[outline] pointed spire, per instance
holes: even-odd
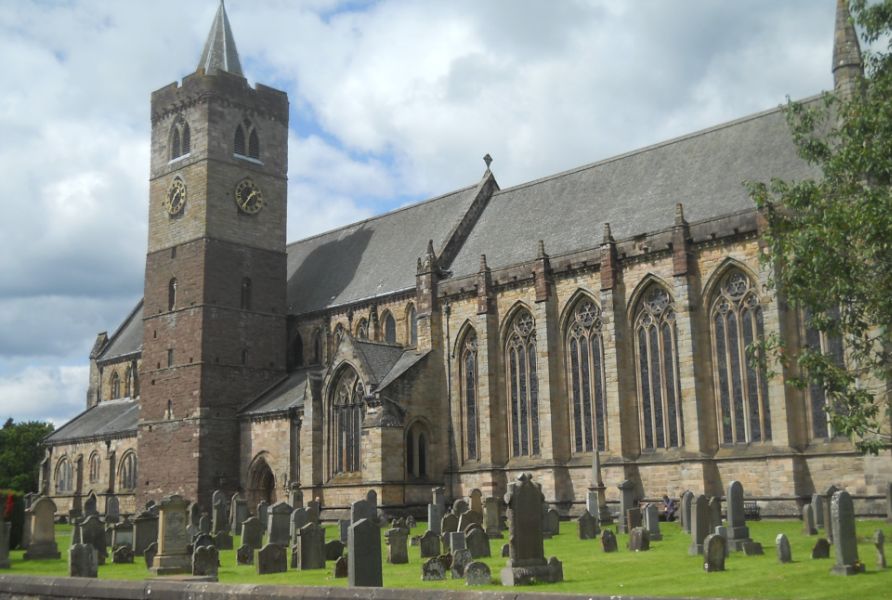
[[[203,68],[206,74],[214,74],[217,70],[229,72],[236,75],[243,76],[239,58],[234,39],[230,26],[223,0],[221,0],[201,56],[198,68]]]
[[[834,90],[841,96],[851,96],[857,89],[863,76],[863,65],[858,37],[850,13],[848,0],[837,0],[832,71],[834,79]]]

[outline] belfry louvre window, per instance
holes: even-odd
[[[476,333],[471,329],[466,335],[461,352],[460,371],[463,419],[465,435],[465,455],[468,460],[479,459],[478,438],[478,362],[477,358],[478,354]]]
[[[191,137],[189,125],[181,117],[171,126],[170,141],[170,161],[189,154],[191,150]]]
[[[251,158],[259,159],[260,155],[260,148],[259,137],[255,128],[250,120],[246,119],[236,127],[234,138],[234,154]]]
[[[667,290],[652,283],[639,300],[634,321],[634,328],[639,396],[639,416],[642,448],[648,449],[677,447],[684,444],[682,423],[683,419],[678,374],[675,316],[673,301]]]
[[[329,426],[329,441],[330,471],[332,475],[354,472],[361,470],[360,460],[361,428],[363,414],[363,405],[364,387],[355,370],[345,366],[339,374],[333,387],[328,418]]]
[[[601,310],[588,298],[578,301],[567,329],[566,347],[571,397],[572,444],[575,452],[592,452],[596,443],[599,450],[605,450],[606,444],[605,422],[606,418],[606,405],[604,389],[604,376]]]
[[[511,433],[512,456],[527,456],[539,454],[540,448],[539,431],[538,392],[535,323],[531,314],[525,310],[521,310],[513,317],[505,347],[506,365],[506,375],[510,408],[510,416],[509,429]]]
[[[760,369],[755,369],[747,359],[746,348],[752,344],[763,339],[763,319],[762,310],[751,279],[739,269],[733,269],[721,280],[712,303],[710,312],[713,337],[713,357],[718,404],[719,425],[722,444],[756,442],[771,439],[770,409],[768,401],[766,374]]]

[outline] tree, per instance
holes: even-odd
[[[40,444],[43,438],[53,431],[53,424],[33,421],[15,424],[10,417],[0,431],[0,488],[26,492],[36,491],[38,486],[38,472],[43,453]]]
[[[793,383],[799,387],[820,386],[824,391],[832,432],[850,437],[861,452],[876,453],[890,443],[892,360],[892,52],[892,0],[868,6],[864,0],[854,0],[852,8],[866,44],[887,43],[885,50],[864,53],[864,73],[849,89],[837,83],[837,92],[824,94],[820,102],[804,103],[788,102],[785,113],[800,155],[822,173],[817,179],[793,182],[773,180],[769,183],[748,182],[749,191],[766,221],[764,260],[769,261],[773,275],[770,285],[794,307],[798,308],[825,340],[841,340],[845,352],[843,361],[818,347],[804,347],[795,352],[773,337],[752,352],[756,359],[778,358],[785,366],[798,365]],[[853,27],[849,25],[857,57],[858,46]]]

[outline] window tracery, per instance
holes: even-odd
[[[359,471],[361,467],[360,460],[361,428],[364,409],[363,399],[364,395],[364,387],[355,370],[349,367],[343,367],[333,387],[329,415],[329,440],[330,472],[334,475]]]
[[[260,155],[259,142],[259,137],[256,129],[250,120],[246,119],[236,127],[234,138],[234,154],[240,156],[259,159]]]
[[[100,471],[100,459],[98,454],[94,452],[90,457],[89,462],[89,481],[92,485],[99,481]]]
[[[598,306],[586,297],[577,303],[567,333],[566,351],[568,358],[566,362],[569,370],[573,432],[572,444],[575,452],[592,452],[596,443],[599,450],[606,450],[606,403],[604,385],[603,345],[601,312]]]
[[[123,491],[131,491],[135,489],[137,484],[137,459],[135,453],[129,451],[122,459],[119,471],[119,489]]]
[[[57,464],[55,475],[56,491],[58,493],[68,493],[72,491],[73,487],[73,471],[71,463],[64,455]]]
[[[356,335],[358,339],[367,340],[369,337],[369,326],[367,318],[361,318],[357,326]]]
[[[816,382],[810,380],[806,391],[811,435],[813,439],[825,439],[834,436],[827,410],[829,399],[826,390]],[[841,338],[818,330],[812,323],[812,316],[807,311],[803,314],[805,346],[813,350],[819,351],[831,358],[834,364],[841,367],[845,366],[844,346]],[[839,310],[831,311],[830,318],[839,318]]]
[[[170,155],[169,160],[173,160],[182,156],[188,155],[191,150],[191,137],[189,124],[180,116],[171,127],[170,137],[169,141]]]
[[[511,448],[513,456],[528,456],[540,453],[538,401],[538,389],[535,324],[532,316],[527,310],[520,310],[514,317],[510,327],[505,351],[510,413]]]
[[[479,429],[478,404],[478,354],[476,333],[471,329],[466,335],[461,352],[460,369],[460,374],[463,416],[465,440],[465,457],[469,460],[479,459],[478,436]]]

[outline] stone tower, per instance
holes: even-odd
[[[138,503],[176,493],[209,506],[213,489],[234,490],[239,486],[239,432],[236,412],[241,405],[284,374],[286,339],[286,197],[288,102],[286,93],[258,84],[253,89],[244,78],[225,9],[221,2],[196,72],[151,94],[152,127],[148,241],[145,278],[144,338],[141,406],[138,435],[140,463]]]

